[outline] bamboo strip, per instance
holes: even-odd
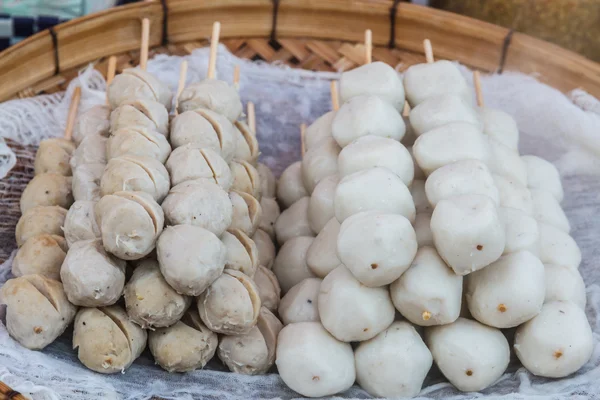
[[[68,114],[64,135],[64,139],[71,140],[72,134],[76,119],[81,95],[81,87],[77,86],[74,90],[71,101]]]

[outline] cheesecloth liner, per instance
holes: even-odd
[[[564,207],[572,226],[572,234],[582,249],[583,259],[580,269],[588,286],[587,315],[594,331],[596,346],[592,360],[577,374],[561,380],[549,380],[533,376],[515,364],[495,385],[481,393],[465,394],[457,391],[434,371],[425,383],[421,398],[467,399],[482,397],[500,399],[600,398],[600,248],[596,244],[600,229],[600,102],[582,91],[574,91],[568,97],[528,76],[513,72],[482,78],[486,105],[507,111],[516,118],[521,132],[521,153],[540,155],[555,163],[561,171],[565,193]],[[37,399],[147,399],[153,396],[182,399],[206,399],[294,398],[299,396],[287,388],[276,374],[252,377],[226,372],[216,359],[204,370],[185,374],[169,374],[156,366],[147,352],[123,374],[107,376],[89,371],[80,364],[71,348],[70,333],[41,352],[24,349],[9,337],[4,326],[0,323],[0,378],[14,389]],[[230,81],[235,64],[241,65],[241,94],[243,101],[253,100],[257,107],[258,136],[262,152],[261,159],[279,175],[285,167],[300,157],[299,126],[302,122],[311,122],[329,109],[329,80],[337,74],[307,72],[237,59],[222,46],[219,50],[218,73],[221,78]],[[0,136],[10,138],[24,145],[35,145],[43,138],[62,135],[72,88],[72,84],[64,98],[61,93],[0,104]],[[89,69],[81,75],[83,110],[104,100],[104,81],[96,71]],[[148,69],[175,89],[181,58],[160,55],[149,62]],[[0,209],[4,210],[18,201],[18,196],[5,196],[8,190],[20,192],[34,171],[30,167],[25,174],[11,174],[0,182]],[[188,83],[199,81],[205,76],[208,49],[199,49],[189,56]],[[0,143],[0,176],[4,176],[15,162],[15,155]],[[14,219],[11,231],[0,231],[0,247],[7,255],[14,247]],[[33,164],[35,147],[26,147],[18,153],[21,163]],[[355,386],[340,396],[346,398],[369,398],[365,392]],[[0,266],[0,286],[10,277],[10,260]],[[471,81],[470,71],[463,67],[464,75]],[[10,218],[1,213],[0,223]]]

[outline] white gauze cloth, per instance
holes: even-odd
[[[583,260],[580,270],[588,286],[587,314],[594,333],[596,345],[592,360],[577,373],[565,379],[553,380],[535,377],[518,365],[512,365],[498,383],[482,392],[486,399],[547,399],[570,398],[588,399],[600,393],[600,267],[600,248],[596,245],[600,231],[600,130],[600,102],[581,90],[566,96],[528,76],[516,73],[482,77],[486,106],[502,109],[515,117],[521,132],[521,154],[539,155],[555,163],[561,171],[565,193],[564,207],[572,226],[572,234],[583,251]],[[0,323],[0,380],[34,399],[148,399],[154,396],[170,399],[291,399],[299,396],[286,387],[276,373],[254,377],[228,373],[216,358],[204,370],[183,374],[169,374],[155,364],[147,351],[123,374],[107,376],[89,371],[79,363],[71,345],[70,332],[42,351],[28,351],[10,338],[4,326]],[[258,138],[261,150],[261,159],[279,175],[285,167],[300,158],[299,124],[311,122],[330,109],[329,80],[339,75],[330,73],[316,73],[238,59],[221,46],[218,59],[218,77],[231,82],[235,65],[241,66],[241,96],[244,102],[251,100],[256,104]],[[34,145],[44,138],[62,135],[73,85],[64,94],[54,94],[0,104],[0,135],[26,145]],[[104,101],[104,81],[97,71],[88,68],[81,76],[79,84],[83,86],[81,111]],[[438,374],[431,372],[419,399],[472,399],[480,395],[459,393]],[[148,70],[175,90],[181,57],[159,55],[148,63]],[[200,49],[185,57],[189,63],[187,83],[197,82],[205,76],[209,49]],[[22,190],[28,176],[16,181],[10,176],[0,181],[0,207],[5,207],[6,201],[18,201],[18,197],[6,200],[2,195],[6,188]],[[4,177],[15,161],[15,155],[0,142],[0,176]],[[345,398],[369,398],[365,392],[356,386],[339,396]],[[10,277],[10,259],[0,267],[0,286]],[[32,151],[18,153],[19,158],[33,157]],[[462,67],[467,80],[471,80],[471,72]]]

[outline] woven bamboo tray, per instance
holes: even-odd
[[[137,64],[141,28],[140,19],[145,16],[151,20],[150,45],[153,53],[185,54],[204,44],[210,35],[212,22],[219,19],[223,26],[221,34],[223,41],[233,53],[240,57],[282,62],[295,67],[316,70],[347,70],[362,62],[362,48],[354,43],[362,41],[365,28],[373,30],[373,58],[404,69],[412,64],[423,62],[422,41],[427,37],[432,40],[436,57],[457,60],[471,67],[487,72],[518,71],[535,74],[544,82],[562,91],[581,88],[600,98],[600,65],[558,46],[495,25],[446,12],[391,0],[153,0],[115,8],[73,20],[37,34],[0,53],[0,101],[62,90],[82,66],[94,61],[100,71],[106,70],[106,56],[119,54],[119,69]]]
[[[341,71],[351,69],[363,63],[364,49],[361,43],[365,28],[373,31],[373,60],[382,61],[403,70],[411,65],[426,61],[421,48],[423,39],[428,38],[433,42],[436,58],[456,60],[472,68],[487,72],[517,71],[534,74],[542,81],[564,92],[580,87],[600,98],[600,65],[558,46],[497,26],[455,14],[391,0],[153,0],[115,8],[73,20],[37,34],[0,53],[0,101],[62,91],[79,70],[92,62],[101,73],[106,73],[108,55],[118,55],[117,72],[138,64],[142,18],[147,17],[151,20],[150,56],[161,53],[184,55],[208,44],[212,23],[217,20],[222,22],[221,41],[234,54],[242,58],[284,63],[292,67],[324,71]],[[18,156],[18,164],[0,185],[13,187],[32,172],[34,149],[8,142]],[[10,226],[0,226],[0,233],[8,232],[14,237],[14,226],[20,215],[19,208],[20,189],[8,192],[10,207],[2,212],[10,216]],[[23,400],[22,396],[0,381],[0,400]],[[0,263],[11,253],[0,248]]]

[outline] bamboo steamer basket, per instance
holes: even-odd
[[[429,38],[433,44],[436,58],[456,60],[472,68],[487,72],[517,71],[536,75],[541,81],[564,92],[580,87],[595,96],[600,98],[600,65],[560,47],[502,27],[444,11],[427,8],[394,0],[203,0],[153,0],[118,7],[70,21],[41,32],[0,53],[0,101],[62,91],[80,69],[92,62],[101,73],[106,73],[108,56],[118,55],[117,72],[138,64],[142,17],[151,19],[150,56],[162,53],[184,55],[207,45],[213,21],[222,22],[221,41],[234,54],[242,58],[283,63],[296,68],[324,71],[344,71],[362,64],[364,59],[363,35],[366,29],[372,29],[373,60],[386,62],[402,71],[411,65],[425,62],[422,45],[424,39]],[[15,225],[20,216],[19,199],[28,175],[32,177],[34,146],[24,146],[8,141],[18,158],[17,165],[0,184],[7,194],[0,200],[10,205],[2,211],[6,217],[0,223],[0,236],[14,238]],[[0,399],[22,400],[26,398],[0,381]],[[0,249],[0,263],[7,259],[12,249]]]

